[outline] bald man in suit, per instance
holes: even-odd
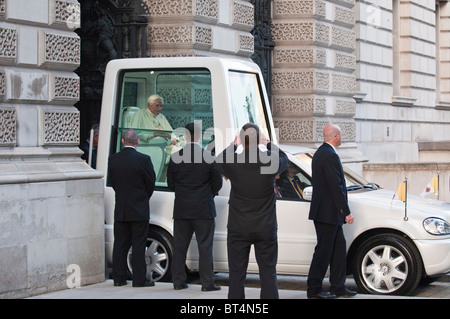
[[[313,256],[307,282],[308,287],[307,297],[313,299],[326,299],[344,296],[348,298],[357,294],[345,288],[346,268],[346,243],[342,227],[344,223],[353,224],[353,219],[348,204],[345,177],[340,159],[335,149],[341,145],[341,129],[335,125],[328,125],[323,130],[324,142],[315,153],[312,160],[312,178],[313,192],[309,215],[309,219],[314,221],[317,237],[317,243]],[[328,266],[330,266],[330,293],[323,290],[322,285]]]
[[[115,191],[114,232],[113,261],[113,277],[115,286],[121,286],[126,285],[127,273],[127,255],[131,246],[133,250],[131,263],[133,274],[133,287],[145,287],[154,286],[154,281],[146,279],[146,269],[145,252],[149,221],[149,200],[154,190],[155,184],[155,174],[150,157],[137,151],[136,147],[139,142],[138,134],[133,128],[124,132],[122,140],[124,147],[120,152],[110,155],[108,163],[108,181]]]

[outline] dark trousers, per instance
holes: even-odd
[[[127,260],[128,252],[131,246],[132,248],[132,254],[131,263],[133,278],[133,285],[143,285],[146,280],[146,265],[145,256],[146,244],[148,233],[148,220],[143,221],[121,222],[114,221],[114,235],[113,258],[113,278],[115,282],[121,282],[127,280],[127,269],[128,271]]]
[[[322,283],[329,265],[330,267],[330,273],[329,278],[331,286],[330,289],[331,292],[340,292],[345,289],[346,269],[346,242],[343,231],[342,226],[322,223],[314,222],[317,236],[317,245],[316,245],[311,264],[307,281],[308,290],[308,294],[316,294],[322,292]]]
[[[227,244],[228,252],[229,276],[229,288],[228,299],[245,299],[245,282],[251,246],[254,245],[255,250],[255,254],[259,269],[261,288],[260,295],[261,299],[279,299],[276,268],[278,253],[277,230],[266,232],[246,233],[228,230]]]
[[[174,248],[172,265],[171,269],[172,273],[172,278],[173,284],[178,286],[184,284],[187,278],[185,263],[186,265],[186,256],[193,234],[195,234],[199,252],[199,270],[200,280],[204,288],[210,288],[214,286],[213,255],[213,242],[215,227],[215,219],[209,219],[195,220],[191,219],[174,219]]]

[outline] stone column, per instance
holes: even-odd
[[[356,67],[355,49],[356,45],[356,37],[353,29],[355,22],[354,0],[327,1],[323,0],[273,0],[272,38],[276,45],[274,50],[272,86],[275,126],[279,128],[280,142],[301,144],[316,147],[323,142],[323,129],[329,122],[341,126],[343,144],[340,150],[342,157],[358,161],[363,158],[356,150],[355,138],[356,138],[354,117],[356,108],[355,96],[355,77],[353,73]]]
[[[104,280],[103,197],[102,174],[90,168],[80,157],[82,153],[79,149],[79,111],[73,106],[79,99],[79,80],[74,71],[80,64],[80,39],[74,31],[80,24],[79,18],[80,8],[77,0],[0,0],[0,104],[0,297],[21,297]]]
[[[228,56],[232,55],[238,58],[248,58],[253,54],[254,46],[254,40],[250,32],[254,24],[253,5],[247,0],[178,0],[174,1],[158,0],[144,0],[149,8],[148,25],[148,56],[155,57],[182,56]]]

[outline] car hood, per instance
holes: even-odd
[[[373,190],[349,192],[349,200],[353,202],[359,202],[372,205],[376,207],[387,209],[391,211],[405,210],[405,203],[398,199],[394,190],[384,189],[376,189],[378,190]],[[429,217],[439,217],[444,218],[450,221],[450,203],[426,198],[416,195],[408,194],[406,202],[408,214],[419,213],[422,215],[426,215]]]

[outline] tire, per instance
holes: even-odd
[[[368,239],[361,244],[357,250],[353,262],[353,270],[354,278],[358,286],[363,292],[368,293],[384,295],[410,295],[417,287],[420,281],[423,267],[420,255],[417,249],[410,241],[403,237],[395,234],[379,234]]]
[[[147,280],[159,281],[166,282],[171,280],[171,266],[173,254],[173,240],[172,236],[162,229],[158,229],[150,226],[149,229],[145,255],[147,267]],[[128,256],[128,266],[130,274],[132,274],[131,259],[132,252],[130,248]]]

